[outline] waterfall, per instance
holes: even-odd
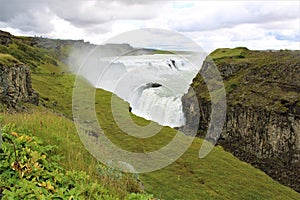
[[[203,58],[197,69],[192,65],[181,57],[174,55],[142,55],[140,56],[125,56],[118,58],[104,58],[101,60],[102,64],[98,66],[101,76],[96,82],[92,80],[97,87],[105,89],[112,92],[129,103],[132,109],[131,112],[146,119],[157,122],[162,125],[173,127],[179,127],[185,125],[185,118],[182,109],[181,97],[188,91],[189,86],[202,64]],[[102,63],[111,63],[108,65]]]
[[[129,100],[133,113],[146,119],[159,122],[162,125],[173,127],[179,127],[185,124],[185,120],[184,115],[182,110],[182,106],[181,97],[178,97],[170,92],[163,86],[156,88],[146,87],[142,87],[135,91]]]

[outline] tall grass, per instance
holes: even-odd
[[[96,159],[85,149],[80,140],[73,122],[71,120],[47,110],[43,109],[37,109],[40,111],[29,113],[21,113],[13,114],[1,113],[0,117],[2,126],[9,123],[14,123],[19,130],[25,129],[30,130],[32,134],[43,140],[46,144],[55,145],[58,147],[53,154],[62,156],[60,163],[64,168],[70,171],[84,171],[96,182],[106,187],[114,195],[123,198],[132,192],[143,192],[141,186],[134,177],[129,174],[122,174],[123,178],[121,179],[114,177],[114,174],[105,174],[106,170],[110,169],[101,167],[102,165],[98,163]],[[116,171],[113,173],[121,173]]]

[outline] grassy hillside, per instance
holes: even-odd
[[[161,170],[139,175],[147,192],[152,193],[157,197],[163,199],[299,199],[299,194],[289,188],[281,185],[260,171],[252,167],[248,164],[240,161],[230,154],[224,151],[220,146],[216,147],[205,159],[198,159],[198,152],[202,142],[203,141],[197,137],[194,142],[187,152],[178,160],[171,165]],[[14,122],[20,128],[26,128],[32,131],[32,134],[40,137],[48,144],[57,145],[56,154],[65,156],[61,163],[66,169],[88,171],[89,174],[95,174],[96,162],[88,153],[84,148],[76,134],[75,126],[70,120],[47,111],[40,110],[35,113],[29,114],[4,115],[3,123]],[[130,140],[126,135],[122,133],[114,123],[112,117],[108,111],[110,107],[109,103],[97,107],[97,112],[105,113],[105,116],[98,116],[102,127],[107,133],[114,143],[126,149],[138,151],[149,151],[153,148],[161,147],[172,138],[176,131],[169,128],[164,128],[158,138],[139,141],[134,139]],[[98,90],[98,102],[110,102],[110,98],[111,94],[102,90]],[[117,182],[107,183],[110,189],[117,190],[117,193],[124,190]],[[140,123],[146,123],[146,121],[140,118],[135,118]],[[154,142],[157,140],[161,142]]]
[[[6,54],[0,53],[0,65],[3,65],[9,67],[15,64],[21,63],[19,61],[9,54]]]
[[[16,124],[16,130],[28,129],[32,135],[40,137],[47,144],[59,146],[52,154],[64,156],[59,162],[65,169],[83,171],[92,177],[92,180],[97,182],[109,190],[111,195],[122,199],[129,194],[131,199],[147,199],[151,197],[132,194],[134,192],[143,192],[133,176],[124,175],[125,179],[117,179],[119,171],[109,174],[111,170],[100,170],[104,176],[99,173],[99,166],[97,162],[85,149],[79,139],[72,118],[72,94],[75,78],[72,74],[60,73],[66,70],[65,65],[49,50],[33,47],[24,42],[19,46],[18,41],[8,46],[0,45],[0,52],[10,54],[31,66],[33,71],[32,78],[33,87],[40,95],[41,103],[39,107],[28,105],[30,112],[14,114],[1,113],[2,125],[12,122]],[[215,147],[211,153],[204,159],[198,159],[198,152],[202,143],[202,139],[196,138],[190,148],[182,157],[166,168],[153,172],[138,175],[147,191],[160,199],[279,199],[299,199],[300,195],[291,189],[276,182],[259,170],[254,168],[248,164],[240,161],[230,154],[226,152],[219,146]],[[176,130],[166,127],[161,130],[159,134],[147,139],[138,139],[127,135],[116,124],[111,112],[111,93],[98,89],[95,96],[95,107],[99,123],[107,136],[119,147],[136,152],[147,152],[160,148],[169,143],[176,133]],[[128,114],[128,104],[119,99],[119,113],[121,117]],[[129,113],[136,123],[144,125],[150,122]],[[36,57],[30,57],[32,53]]]
[[[232,49],[224,48],[216,50],[209,55],[217,66],[222,76],[226,91],[227,102],[233,105],[239,104],[248,107],[261,108],[280,113],[286,113],[290,112],[295,114],[300,113],[300,96],[299,89],[300,83],[299,79],[300,71],[299,65],[300,61],[300,51],[291,51],[287,50],[273,51],[251,51],[246,48],[240,47]],[[197,90],[202,92],[198,94],[208,99],[209,97],[206,86],[203,79],[198,75],[193,82],[194,88],[201,86]]]

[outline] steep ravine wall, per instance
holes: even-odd
[[[226,77],[227,69],[232,71],[228,64],[224,67],[218,66],[224,79],[224,83],[227,91],[227,103],[226,120],[220,137],[218,143],[226,150],[232,153],[241,160],[245,161],[260,169],[279,182],[300,192],[300,109],[298,100],[299,92],[297,80],[291,79],[292,84],[296,85],[293,89],[293,93],[289,93],[285,91],[277,89],[278,84],[282,88],[287,86],[286,82],[290,68],[292,75],[299,73],[300,62],[289,67],[279,63],[278,66],[285,68],[285,73],[280,75],[271,72],[265,79],[262,85],[260,79],[262,73],[251,74],[258,65],[247,64],[243,64],[236,68],[236,72],[232,72]],[[201,95],[200,91],[205,93],[203,85],[199,74],[195,79],[190,91],[182,99],[185,116],[188,123],[193,124],[196,115],[193,111],[195,106],[191,102],[192,94],[191,90],[196,91],[196,95],[198,100],[200,116],[198,137],[205,137],[211,113],[211,103],[205,95]],[[268,89],[273,92],[275,97],[282,97],[281,102],[286,103],[287,108],[277,107],[278,101],[270,95],[263,96],[260,92]],[[237,83],[236,88],[243,88],[242,91],[232,92],[228,92],[228,85],[239,76],[244,78]],[[260,67],[258,70],[262,71],[271,69],[276,71],[276,65],[266,65],[264,69]],[[277,83],[272,85],[267,77],[280,77]],[[244,102],[236,99],[245,95],[249,94],[246,99],[252,98],[253,104],[249,99]],[[239,69],[246,68],[252,65],[254,67],[235,76]],[[251,93],[252,85],[258,85],[257,89]],[[284,91],[282,94],[274,91]],[[257,92],[261,95],[254,96]],[[288,99],[288,103],[283,99],[284,98]],[[244,85],[250,81],[249,85]],[[275,108],[281,108],[276,110]]]
[[[0,62],[0,102],[4,105],[9,109],[19,109],[18,104],[22,102],[32,103],[33,104],[38,105],[38,94],[32,89],[31,80],[30,68],[22,63],[9,63],[10,67]]]
[[[300,117],[296,115],[276,113],[264,110],[258,110],[236,106],[237,107],[231,107],[228,113],[226,122],[220,143],[224,148],[230,151],[235,155],[245,161],[250,163],[266,172],[269,175],[280,182],[300,192]]]
[[[281,183],[290,187],[300,192],[300,117],[295,115],[285,115],[277,113],[274,113],[263,110],[256,110],[252,108],[247,108],[239,106],[231,106],[227,108],[226,121],[220,138],[218,142],[224,149],[231,152],[240,159],[249,163],[265,172],[270,176]],[[200,129],[199,137],[204,136],[210,116],[210,102],[203,99],[199,101],[200,118],[199,131]],[[187,101],[183,100],[185,113],[187,121],[194,121],[193,117],[191,113],[192,105],[185,104]]]

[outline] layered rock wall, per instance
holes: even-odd
[[[23,64],[18,63],[11,66],[6,66],[0,63],[0,102],[9,108],[16,108],[19,102],[25,102],[30,103],[38,105],[38,94],[32,89],[31,80],[30,68]]]

